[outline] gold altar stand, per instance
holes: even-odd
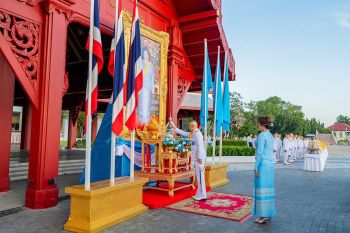
[[[142,130],[137,130],[137,134],[142,142],[142,167],[141,171],[135,171],[135,177],[140,178],[145,178],[149,180],[156,181],[158,185],[155,187],[146,187],[149,189],[154,189],[167,192],[170,197],[174,197],[174,193],[178,190],[190,187],[194,189],[195,172],[191,165],[191,151],[181,152],[176,152],[163,145],[163,141],[166,134],[163,129],[158,123],[155,117],[152,117],[150,123]],[[150,164],[146,162],[144,145],[155,145],[155,158],[156,164]],[[179,187],[175,187],[175,182],[185,180],[190,178],[190,182]],[[168,187],[167,188],[159,186],[160,181],[164,181],[168,183]]]
[[[168,189],[159,187],[148,187],[149,189],[153,189],[163,191],[167,191],[169,196],[172,197],[174,196],[174,192],[178,190],[190,187],[191,187],[193,191],[195,189],[194,182],[195,173],[194,169],[193,169],[182,172],[174,173],[168,173],[152,172],[136,171],[135,174],[136,177],[145,178],[155,181],[164,181],[168,182]],[[190,178],[190,183],[187,184],[180,187],[175,188],[175,182],[183,180]]]
[[[191,152],[182,153],[182,156],[175,152],[161,152],[157,160],[158,162],[158,171],[164,173],[166,169],[167,170],[171,173],[178,172],[180,168],[181,169],[188,171],[187,170],[191,169]],[[166,162],[164,161],[168,161],[168,167],[165,167],[164,163]]]
[[[148,168],[159,168],[157,167],[151,166],[147,166],[145,165],[144,146],[147,145],[155,145],[156,147],[155,153],[156,159],[157,162],[159,157],[159,156],[162,151],[162,139],[158,139],[149,138],[145,139],[142,139],[142,171],[143,171]]]

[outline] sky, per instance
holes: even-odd
[[[242,95],[245,101],[265,99],[272,96],[278,96],[285,100],[302,107],[307,118],[315,117],[328,126],[334,123],[339,114],[350,116],[350,0],[223,0],[223,23],[226,36],[236,62],[236,81],[230,83],[230,90],[238,92]]]

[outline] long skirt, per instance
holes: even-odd
[[[261,162],[260,167],[258,172],[259,176],[255,178],[254,201],[254,205],[253,214],[258,217],[272,217],[276,215],[275,202],[274,179],[274,161],[270,160],[264,160],[264,158]]]
[[[148,124],[150,120],[151,116],[152,96],[152,89],[144,88],[143,87],[139,93],[139,97],[138,114],[139,119],[142,124]]]

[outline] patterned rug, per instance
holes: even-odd
[[[251,210],[253,201],[252,197],[235,194],[228,194],[212,192],[207,193],[207,200],[203,201],[195,201],[194,199],[190,198],[168,206],[166,208],[180,211],[193,213],[220,218],[241,222],[243,222],[248,219],[251,215]]]

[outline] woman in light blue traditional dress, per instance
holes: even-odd
[[[256,141],[256,153],[255,176],[254,206],[253,214],[257,217],[254,222],[261,224],[268,222],[270,222],[272,217],[276,215],[275,204],[274,177],[274,161],[273,150],[274,140],[272,135],[269,130],[271,126],[272,122],[271,117],[259,117],[259,128],[261,132],[258,137]]]

